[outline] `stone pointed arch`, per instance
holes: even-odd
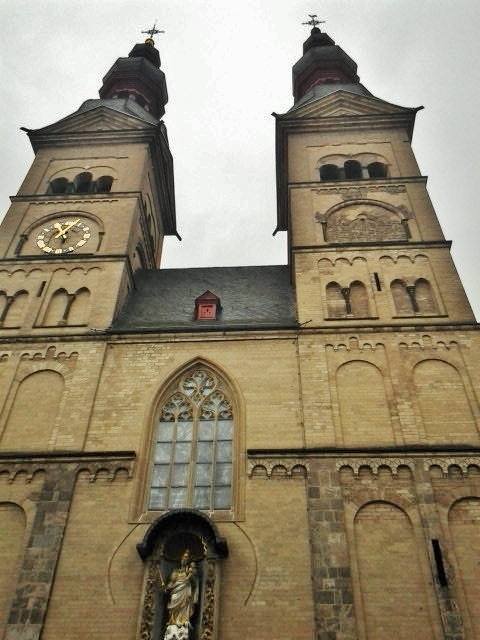
[[[220,561],[228,556],[227,543],[219,534],[215,525],[205,514],[193,509],[181,509],[172,511],[156,519],[146,532],[142,542],[137,545],[137,551],[146,565],[143,604],[139,637],[143,640],[162,640],[166,638],[189,638],[193,640],[214,640],[218,637],[217,626],[220,585]]]
[[[241,478],[238,461],[242,443],[240,424],[239,396],[228,376],[215,365],[202,359],[197,358],[187,363],[170,376],[162,386],[156,400],[152,416],[154,422],[149,485],[145,492],[147,496],[147,511],[155,512],[181,508],[193,508],[214,513],[216,518],[230,520],[238,513]]]

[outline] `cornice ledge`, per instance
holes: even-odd
[[[40,472],[48,473],[61,466],[75,475],[86,470],[89,474],[89,481],[94,483],[101,472],[106,472],[108,481],[113,481],[119,471],[125,471],[129,479],[133,477],[136,455],[134,451],[114,451],[112,452],[44,452],[34,453],[30,455],[17,453],[0,453],[0,475],[8,474],[8,483],[13,482],[19,475],[23,475],[27,483],[31,482],[35,475]]]

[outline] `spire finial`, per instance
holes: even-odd
[[[317,16],[317,14],[308,14],[310,20],[302,23],[302,25],[308,25],[314,27],[312,28],[317,28],[317,25],[323,23],[324,25],[325,21],[323,20],[319,20]]]
[[[151,37],[146,39],[146,43],[152,44],[153,47],[154,43],[153,36],[157,34],[164,33],[166,32],[164,30],[160,30],[156,28],[157,20],[155,20],[153,27],[147,30],[140,31],[142,32],[140,33],[147,34]]]

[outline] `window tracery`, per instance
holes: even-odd
[[[217,374],[205,368],[196,368],[183,374],[174,385],[161,408],[157,432],[148,508],[152,510],[161,510],[190,507],[203,510],[226,510],[231,508],[232,500],[233,409],[226,386]]]

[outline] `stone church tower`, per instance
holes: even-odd
[[[103,80],[99,99],[88,100],[74,113],[43,129],[27,131],[36,157],[0,228],[0,626],[3,640],[169,640],[475,640],[480,637],[480,335],[410,146],[417,109],[400,107],[375,97],[360,83],[355,62],[315,25],[293,70],[294,105],[286,114],[276,115],[278,229],[288,232],[288,264],[278,266],[160,269],[163,237],[176,234],[173,167],[163,116],[168,97],[158,52],[150,39],[116,61]]]

